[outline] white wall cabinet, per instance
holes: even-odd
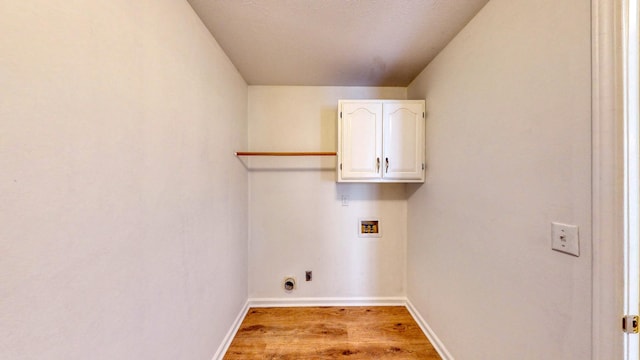
[[[340,100],[338,106],[338,143],[337,172],[338,182],[424,182],[425,135],[424,100]]]

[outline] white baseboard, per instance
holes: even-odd
[[[438,353],[443,360],[454,360],[453,356],[449,352],[424,319],[413,305],[409,299],[406,299],[406,307],[416,322],[421,328],[423,332],[427,337]]]
[[[230,329],[223,340],[223,341],[214,355],[212,360],[221,360],[224,356],[235,336],[241,324],[244,319],[250,308],[249,301],[247,301],[243,307],[234,321]]]
[[[261,307],[300,307],[323,306],[404,306],[406,303],[406,297],[352,297],[350,298],[289,298],[285,299],[281,298],[253,298],[248,300],[250,307],[258,308]]]
[[[411,301],[404,297],[358,297],[354,298],[293,298],[289,299],[275,298],[252,298],[248,299],[233,324],[214,356],[212,360],[221,360],[228,349],[240,326],[246,315],[251,308],[270,307],[300,307],[323,306],[405,306],[409,312],[436,350],[443,360],[454,360],[453,356],[449,353],[443,344],[414,306]]]

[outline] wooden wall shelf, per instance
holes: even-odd
[[[337,152],[235,152],[234,155],[238,157],[243,156],[336,156]]]

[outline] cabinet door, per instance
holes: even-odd
[[[339,128],[341,132],[339,136],[340,146],[340,158],[342,170],[340,171],[339,180],[349,180],[380,179],[381,175],[382,147],[382,102],[342,102],[340,108],[341,116]]]
[[[383,163],[383,178],[391,180],[424,180],[423,160],[424,156],[424,102],[385,102],[384,106],[383,127],[384,138]]]

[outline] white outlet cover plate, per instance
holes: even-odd
[[[341,198],[341,202],[342,206],[349,206],[349,195],[342,195]]]
[[[561,252],[579,257],[580,254],[579,249],[579,237],[578,226],[553,222],[551,224],[552,232],[551,230],[552,242],[552,249]]]

